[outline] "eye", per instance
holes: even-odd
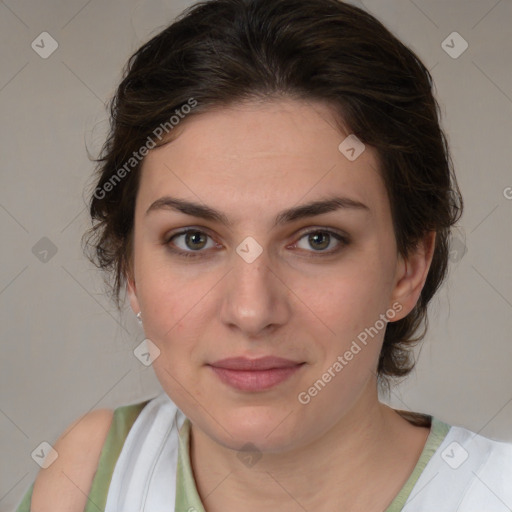
[[[306,239],[306,244],[313,248],[313,251],[310,251],[306,248],[309,252],[315,252],[323,254],[331,254],[339,251],[341,248],[349,243],[348,239],[340,234],[330,230],[323,230],[317,229],[303,234],[299,240],[295,245],[301,248],[305,248],[299,246],[301,240]],[[323,250],[330,246],[332,247],[334,241],[337,241],[337,248],[329,250]]]
[[[203,255],[199,254],[193,254],[203,252],[200,250],[210,248],[216,245],[212,239],[212,245],[208,246],[207,241],[210,236],[203,231],[196,229],[189,229],[175,234],[166,240],[165,244],[171,252],[187,257],[199,257]],[[180,238],[182,245],[175,242],[175,240],[179,240]],[[177,246],[178,250],[172,247],[173,245]]]

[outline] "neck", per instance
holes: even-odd
[[[237,457],[237,452],[220,445],[193,426],[191,430],[190,447],[190,458],[198,491],[207,512],[219,512],[238,508],[250,512],[268,509],[324,511],[338,509],[384,510],[398,493],[414,468],[427,438],[429,429],[413,426],[390,408],[378,401],[376,386],[370,382],[367,390],[341,420],[322,436],[309,444],[285,453],[266,453],[251,467],[244,466]]]

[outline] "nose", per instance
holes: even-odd
[[[256,340],[266,336],[288,322],[291,310],[291,306],[289,302],[290,292],[279,275],[279,271],[274,264],[273,266],[265,250],[252,262],[247,261],[236,253],[233,258],[233,268],[222,282],[225,287],[221,312],[221,321],[232,330],[239,330],[239,335],[251,340]]]

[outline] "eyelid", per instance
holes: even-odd
[[[301,237],[306,234],[317,232],[325,232],[335,234],[349,241],[350,237],[348,233],[338,228],[327,226],[309,226],[302,229],[298,231],[298,232],[295,236]]]

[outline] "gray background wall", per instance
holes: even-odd
[[[89,183],[93,165],[88,159],[85,146],[96,156],[106,129],[105,101],[111,97],[125,61],[139,45],[191,2],[172,0],[67,0],[6,0],[0,3],[0,71],[1,147],[0,228],[1,232],[0,303],[1,347],[0,390],[1,469],[0,474],[0,511],[12,510],[39,470],[30,453],[44,440],[52,444],[71,422],[93,408],[111,408],[152,397],[161,390],[152,371],[135,359],[132,350],[144,337],[129,309],[120,317],[103,293],[101,276],[81,254],[80,237],[88,225],[84,188]],[[396,407],[426,412],[490,437],[512,441],[512,272],[511,268],[512,240],[512,65],[512,2],[508,0],[365,0],[363,5],[419,54],[433,74],[466,207],[460,238],[453,246],[451,276],[431,308],[430,332],[423,344],[416,372],[392,393],[389,403]],[[44,60],[30,45],[35,39],[40,53],[52,47],[46,35],[43,50],[39,35],[46,30],[58,43],[57,51]],[[469,45],[461,55],[463,41],[448,35],[456,30]]]

